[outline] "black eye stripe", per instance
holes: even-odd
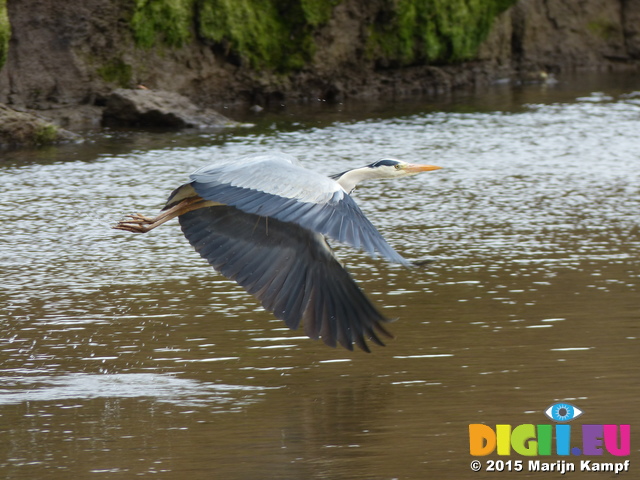
[[[373,163],[369,165],[370,168],[374,168],[382,166],[388,166],[392,167],[397,165],[401,162],[399,162],[395,160],[384,159]]]

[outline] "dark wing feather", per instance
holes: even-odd
[[[354,343],[364,350],[369,351],[365,339],[384,345],[377,334],[390,335],[381,324],[389,321],[379,313],[333,255],[322,236],[304,229],[294,223],[288,223],[247,213],[230,206],[217,206],[198,209],[181,215],[179,219],[183,232],[190,243],[215,269],[236,282],[261,301],[262,305],[295,330],[302,320],[306,335],[314,339],[321,338],[327,345],[334,346],[338,343],[351,350]]]

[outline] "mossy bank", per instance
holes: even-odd
[[[355,97],[384,97],[446,92],[455,88],[474,87],[500,79],[517,79],[543,73],[580,69],[636,69],[640,60],[640,0],[517,0],[230,0],[68,0],[64,2],[7,0],[0,0],[0,59],[7,57],[0,74],[0,102],[31,108],[48,109],[66,105],[102,105],[106,96],[115,88],[143,87],[181,93],[199,104],[212,106],[234,102],[260,103],[308,100],[343,100]]]
[[[312,63],[318,46],[315,35],[325,27],[334,16],[334,9],[343,2],[339,0],[163,0],[157,1],[137,0],[131,23],[137,45],[144,48],[151,48],[160,44],[169,47],[180,47],[198,39],[209,43],[232,62],[245,63],[252,68],[284,73],[302,69]],[[436,0],[429,2],[413,0],[379,2],[375,12],[364,25],[364,54],[382,64],[402,66],[428,62],[448,63],[475,58],[480,43],[485,40],[496,17],[517,0]]]

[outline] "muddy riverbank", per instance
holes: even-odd
[[[453,90],[477,88],[499,81],[546,81],[549,76],[577,70],[636,70],[640,61],[640,0],[545,1],[541,0],[462,2],[455,11],[427,11],[407,0],[391,8],[386,1],[347,0],[324,3],[330,7],[308,7],[314,2],[291,2],[305,11],[295,18],[293,12],[243,11],[239,24],[264,29],[247,37],[226,32],[234,27],[232,14],[218,9],[217,24],[206,23],[205,10],[192,2],[156,2],[159,11],[146,10],[121,0],[7,1],[7,11],[12,33],[5,65],[0,72],[0,102],[9,105],[47,111],[46,115],[71,128],[99,123],[106,97],[116,88],[135,88],[139,86],[183,94],[199,105],[213,107],[241,103],[265,105],[296,101],[343,101],[349,98],[392,98],[423,94],[439,95]],[[264,44],[265,37],[283,37],[276,27],[293,29],[278,43]],[[76,113],[68,113],[68,107],[83,107]],[[269,53],[268,47],[282,50],[279,55]],[[414,18],[400,7],[413,8]],[[162,21],[169,22],[176,32],[164,27]],[[423,30],[433,28],[430,38]],[[203,2],[213,8],[218,2]]]

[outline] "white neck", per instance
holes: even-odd
[[[337,181],[340,185],[347,193],[351,193],[355,188],[358,184],[365,180],[378,177],[376,175],[372,175],[373,172],[371,168],[366,167],[351,170],[343,174]]]

